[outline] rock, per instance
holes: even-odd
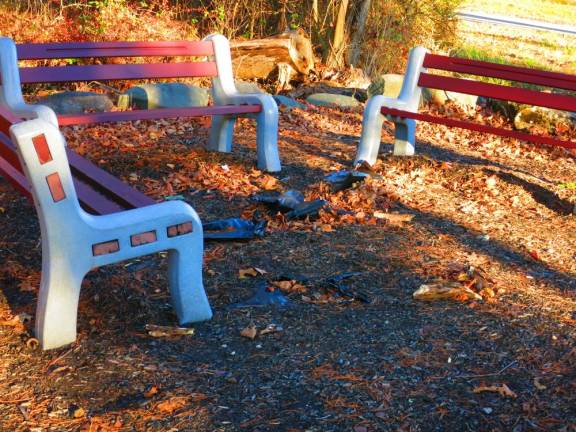
[[[237,91],[242,94],[257,93],[267,93],[259,87],[258,84],[252,82],[242,81],[236,81],[235,84]]]
[[[122,109],[134,108],[141,109],[170,108],[178,108],[200,106],[207,106],[209,98],[209,92],[205,89],[194,85],[182,83],[156,83],[152,84],[145,84],[131,88],[119,97],[118,103],[118,107]]]
[[[573,122],[573,113],[555,110],[542,107],[531,107],[521,106],[514,118],[514,127],[518,130],[528,130],[533,126],[539,126],[551,130],[556,125],[560,123],[566,123]]]
[[[439,106],[443,106],[446,102],[451,101],[461,106],[473,107],[477,104],[478,100],[478,96],[465,94],[442,90],[425,88],[423,91],[423,96],[424,100],[432,103]]]
[[[114,105],[112,101],[107,95],[89,92],[83,92],[65,91],[67,92],[56,93],[39,99],[38,103],[49,107],[54,110],[57,114],[80,114],[86,112],[99,112],[110,111]]]
[[[393,98],[397,98],[399,95],[402,87],[404,76],[399,74],[384,74],[375,79],[370,85],[367,90],[367,93],[369,98],[376,95],[382,95]]]
[[[309,103],[318,106],[327,106],[350,107],[357,107],[362,104],[355,98],[351,96],[340,95],[336,94],[324,93],[315,93],[307,97],[306,100]]]
[[[301,103],[292,98],[282,95],[274,95],[273,97],[277,104],[280,105],[290,108],[294,108],[305,109],[305,106]]]

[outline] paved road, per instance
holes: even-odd
[[[567,34],[576,35],[576,27],[565,25],[549,23],[541,21],[531,20],[519,18],[500,15],[492,15],[479,12],[465,11],[461,11],[456,14],[461,20],[477,21],[495,24],[501,24],[531,28],[537,30],[544,30],[563,33]]]

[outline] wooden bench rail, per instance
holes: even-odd
[[[173,78],[208,77],[215,77],[218,73],[215,62],[199,62],[197,63],[179,63],[129,64],[115,65],[117,64],[95,65],[51,67],[26,67],[20,68],[20,75],[21,83],[28,84],[88,81],[131,80]]]
[[[538,91],[486,83],[425,73],[421,73],[418,85],[423,88],[431,88],[497,99],[567,111],[576,110],[576,98],[571,96],[547,93]]]
[[[541,144],[553,146],[558,146],[571,149],[576,147],[576,142],[566,140],[562,140],[550,137],[534,135],[524,132],[506,129],[498,128],[486,125],[443,117],[422,113],[416,113],[383,107],[381,110],[382,114],[388,115],[393,117],[408,118],[423,121],[437,123],[452,127],[457,127],[485,133],[527,141],[531,141]]]
[[[204,41],[159,41],[157,42],[76,42],[29,44],[19,44],[17,47],[18,59],[23,60],[78,58],[113,57],[148,57],[171,56],[209,56],[214,54],[213,43]]]
[[[72,114],[58,116],[59,124],[63,126],[68,125],[93,124],[96,123],[159,119],[166,118],[183,118],[195,116],[207,116],[233,114],[239,114],[258,113],[263,109],[260,105],[236,105],[232,106],[217,106],[199,107],[143,110],[113,112],[91,113],[78,115]]]
[[[381,131],[384,118],[393,121],[395,126],[394,155],[414,155],[416,140],[416,121],[425,121],[507,137],[550,146],[557,146],[569,149],[576,149],[576,142],[481,124],[422,113],[418,113],[423,87],[490,98],[570,112],[576,112],[576,97],[572,95],[533,90],[514,86],[515,82],[550,87],[556,89],[576,91],[576,76],[559,73],[474,60],[454,58],[431,54],[422,47],[415,47],[410,53],[407,69],[400,94],[397,98],[391,98],[380,95],[370,98],[364,111],[361,138],[354,163],[365,161],[372,165],[376,162],[381,139]],[[428,73],[427,68],[492,78],[496,78],[510,81],[512,85],[501,85]]]
[[[422,67],[434,69],[479,76],[496,78],[561,89],[576,91],[576,76],[553,72],[538,70],[522,67],[498,64],[489,62],[466,59],[444,56],[433,54],[427,54]]]

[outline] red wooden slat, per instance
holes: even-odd
[[[67,147],[67,155],[74,177],[89,185],[93,189],[114,202],[126,209],[142,207],[156,203],[153,199],[138,191],[79,155]]]
[[[15,145],[13,144],[8,136],[0,132],[0,156],[13,166],[17,170],[22,173],[23,171],[17,154]]]
[[[12,166],[10,162],[0,157],[0,174],[7,180],[23,195],[31,200],[32,200],[32,196],[31,187],[27,179],[22,173]]]
[[[0,132],[5,133],[3,134],[9,135],[9,129],[12,125],[21,121],[21,120],[10,111],[0,105]]]
[[[67,149],[67,154],[73,175],[73,181],[80,203],[85,210],[94,214],[108,214],[153,204],[154,200],[125,184],[121,181],[75,153],[71,149]],[[0,172],[22,193],[31,199],[31,188],[28,181],[22,172],[22,168],[17,155],[15,146],[6,135],[0,133]]]
[[[432,54],[426,54],[424,62],[424,67],[428,68],[495,78],[563,89],[576,91],[576,76],[540,70],[481,61],[444,56]]]
[[[78,58],[101,57],[141,57],[164,56],[205,56],[212,55],[214,51],[212,42],[192,41],[163,41],[159,42],[81,42],[34,44],[20,44],[16,46],[19,60],[42,59]]]
[[[71,125],[90,124],[108,122],[114,122],[157,119],[164,118],[169,118],[207,116],[229,114],[237,114],[258,113],[262,109],[261,105],[229,105],[225,106],[194,107],[180,108],[173,108],[112,112],[77,114],[63,115],[57,116],[60,126]]]
[[[86,65],[80,66],[46,67],[28,67],[20,68],[21,83],[46,83],[92,81],[149,79],[168,78],[212,77],[217,75],[217,68],[215,62],[196,62],[192,63],[171,63],[125,64]]]
[[[461,93],[474,95],[539,106],[567,111],[576,111],[576,97],[571,96],[547,93],[519,88],[492,84],[456,78],[421,73],[418,85],[422,87],[439,89]]]
[[[457,127],[512,138],[535,143],[553,146],[558,146],[566,148],[576,148],[576,142],[565,140],[561,140],[544,136],[540,136],[518,131],[503,129],[485,125],[458,120],[435,116],[428,114],[415,113],[383,107],[381,110],[382,114],[396,117],[407,118],[441,124],[452,127]]]
[[[102,215],[114,213],[133,208],[124,206],[112,200],[105,195],[92,188],[89,184],[85,183],[77,177],[73,176],[73,183],[80,203],[83,209],[88,212],[97,215]]]

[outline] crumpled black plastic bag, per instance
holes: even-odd
[[[267,223],[267,220],[257,221],[251,221],[239,218],[229,218],[220,220],[209,222],[203,224],[204,235],[204,239],[209,240],[245,240],[264,237]]]

